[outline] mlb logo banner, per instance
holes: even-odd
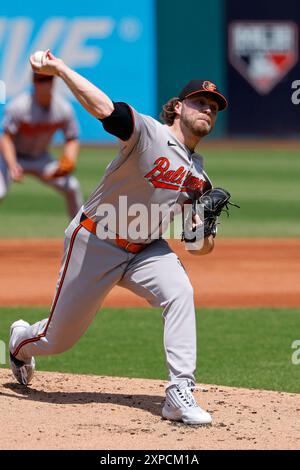
[[[259,94],[264,95],[269,94],[274,88],[288,73],[295,65],[298,61],[298,24],[288,21],[234,21],[229,24],[228,38],[229,56],[229,60],[231,64]]]

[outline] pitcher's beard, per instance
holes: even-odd
[[[211,129],[206,127],[200,128],[193,128],[193,130],[192,131],[194,135],[201,138],[207,136],[211,131]]]
[[[194,122],[192,122],[184,116],[182,116],[182,121],[186,128],[195,136],[201,138],[206,136],[211,132],[212,128],[211,128],[203,122],[200,124],[196,125],[195,122],[197,123],[198,119]]]

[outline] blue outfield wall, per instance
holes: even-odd
[[[278,2],[254,0],[248,4],[235,0],[212,0],[208,2],[192,0],[87,0],[81,4],[69,1],[61,2],[53,0],[45,6],[36,0],[28,0],[25,4],[18,0],[11,3],[3,1],[0,6],[0,120],[3,114],[5,93],[7,101],[30,87],[31,71],[28,61],[29,53],[48,47],[69,65],[101,88],[114,100],[126,101],[143,113],[158,117],[161,107],[170,97],[175,96],[189,79],[202,78],[214,81],[229,98],[229,110],[218,116],[216,128],[209,138],[223,137],[282,136],[299,137],[299,103],[292,100],[293,92],[299,95],[300,61],[299,41],[300,31],[300,12],[298,0],[287,0],[283,3]],[[58,89],[72,100],[80,125],[82,142],[97,143],[109,143],[115,139],[105,132],[99,122],[82,109],[61,81],[57,80]],[[298,90],[292,89],[294,81]]]
[[[7,101],[30,87],[31,77],[31,69],[28,62],[29,54],[35,51],[50,48],[54,54],[64,59],[67,64],[104,90],[114,101],[126,101],[141,112],[156,116],[156,33],[155,0],[110,0],[77,2],[53,0],[45,6],[36,0],[29,0],[25,2],[2,2],[0,9],[0,80],[6,84]],[[109,142],[115,140],[105,132],[99,122],[93,118],[80,106],[60,80],[56,84],[60,92],[67,95],[72,101],[80,124],[82,140],[88,142]],[[0,119],[4,111],[1,104],[0,111]]]

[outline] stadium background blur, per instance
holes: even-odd
[[[180,0],[130,0],[123,2],[119,0],[101,1],[89,0],[83,4],[73,4],[56,0],[42,10],[37,0],[29,0],[26,5],[20,2],[3,4],[0,8],[0,79],[6,84],[7,101],[30,86],[29,54],[36,50],[49,48],[69,65],[105,90],[113,99],[127,101],[141,112],[158,117],[161,106],[170,96],[175,96],[185,83],[192,78],[203,77],[217,83],[228,97],[231,104],[227,113],[221,116],[212,138],[229,137],[272,137],[299,136],[298,109],[291,101],[292,82],[300,77],[300,67],[298,53],[298,29],[300,22],[300,13],[297,0],[289,0],[285,3],[255,0],[247,5],[236,0],[213,0],[209,2],[186,0],[183,5]],[[72,98],[80,122],[82,143],[107,143],[113,140]],[[68,93],[62,84],[58,83],[61,92]]]

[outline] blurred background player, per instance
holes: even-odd
[[[6,196],[11,181],[22,182],[24,174],[30,174],[35,176],[43,182],[62,193],[66,200],[69,217],[73,219],[82,204],[82,197],[79,182],[72,174],[75,168],[79,149],[78,128],[71,105],[61,96],[56,93],[53,88],[54,82],[54,77],[33,73],[33,89],[31,93],[23,93],[16,97],[6,108],[0,145],[0,200]],[[54,159],[49,152],[49,147],[56,130],[62,130],[65,140],[63,153],[59,160]]]

